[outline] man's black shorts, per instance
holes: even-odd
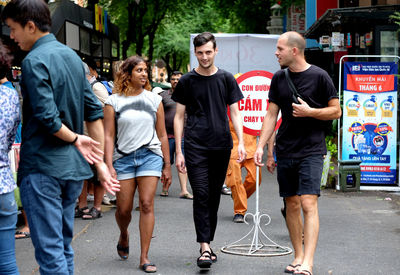
[[[323,155],[312,155],[302,158],[278,158],[277,163],[277,175],[279,186],[280,197],[288,197],[296,195],[302,195],[311,194],[320,196],[320,186],[323,167]]]

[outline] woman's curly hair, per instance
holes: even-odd
[[[10,53],[9,49],[0,42],[0,79],[5,78],[10,69],[12,64],[13,57]]]
[[[144,62],[145,63],[146,63],[144,59],[142,57],[138,56],[131,56],[124,61],[120,67],[119,70],[116,75],[116,78],[114,86],[113,93],[117,93],[125,96],[129,96],[131,93],[132,86],[131,85],[131,77],[133,69],[140,63]],[[147,81],[143,88],[147,90],[151,90],[151,86],[149,81],[147,78]]]

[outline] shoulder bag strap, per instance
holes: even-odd
[[[286,68],[284,69],[285,77],[286,79],[290,90],[292,93],[292,97],[293,101],[297,104],[299,104],[299,102],[297,98],[300,97],[295,86],[290,77],[289,73],[288,68]]]

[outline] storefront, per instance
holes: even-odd
[[[363,190],[378,190],[399,191],[399,156],[400,142],[398,138],[399,134],[399,102],[397,79],[394,75],[398,68],[399,63],[397,58],[356,57],[358,58],[346,58],[346,64],[340,92],[343,100],[343,115],[340,133],[341,141],[339,152],[339,158],[343,160],[361,159],[361,182]],[[370,55],[382,55],[399,56],[400,52],[399,27],[390,17],[396,11],[400,11],[400,5],[387,5],[383,6],[358,7],[327,10],[305,33],[305,37],[316,40],[319,44],[318,48],[308,49],[306,53],[309,62],[323,67],[332,77],[336,86],[339,82],[339,65],[341,57],[345,55],[361,56]],[[371,84],[376,84],[376,81],[381,81],[383,86],[391,84],[390,88],[385,89]],[[356,76],[357,85],[352,85],[350,73]],[[387,132],[379,132],[385,124],[390,125]],[[365,144],[367,150],[357,150]],[[383,72],[387,67],[391,69],[387,72]],[[387,112],[384,106],[390,105]],[[359,123],[361,130],[356,129]],[[378,90],[372,91],[371,87]],[[364,82],[360,82],[362,78]]]
[[[340,58],[344,55],[399,55],[400,46],[398,28],[399,28],[390,17],[395,11],[400,11],[400,5],[385,5],[383,6],[359,7],[350,8],[332,9],[327,10],[304,34],[306,38],[316,40],[319,44],[319,48],[308,49],[307,56],[310,62],[314,64],[319,65],[328,71],[336,83],[338,83],[338,66]]]
[[[113,62],[119,60],[119,31],[117,27],[111,23],[105,11],[96,6],[97,12],[94,12],[79,6],[68,0],[62,0],[49,3],[52,19],[52,28],[51,32],[55,34],[58,40],[73,49],[83,58],[91,57],[95,60],[97,65],[99,74],[107,78],[111,78],[112,74],[111,70]]]
[[[98,12],[94,12],[79,6],[68,0],[60,0],[49,4],[52,20],[52,26],[51,31],[61,43],[65,44],[77,52],[78,55],[83,58],[91,57],[96,61],[99,74],[107,78],[111,78],[112,74],[112,62],[119,60],[119,31],[117,27],[111,23],[105,11],[98,8]],[[18,67],[26,53],[19,50],[17,46],[9,37],[9,30],[7,26],[2,23],[1,28],[1,37],[5,44],[11,47],[11,50],[15,56],[13,75],[14,80],[18,80]],[[98,22],[102,22],[100,25]]]

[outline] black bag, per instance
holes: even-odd
[[[304,101],[306,101],[308,105],[314,108],[321,108],[326,107],[310,99],[313,102],[308,102],[301,97],[296,88],[290,77],[289,73],[288,68],[285,68],[284,71],[285,75],[289,88],[292,93],[292,99],[294,103],[299,104],[298,98],[300,98]],[[320,123],[326,135],[330,134],[330,133],[332,129],[332,120],[319,120]]]

